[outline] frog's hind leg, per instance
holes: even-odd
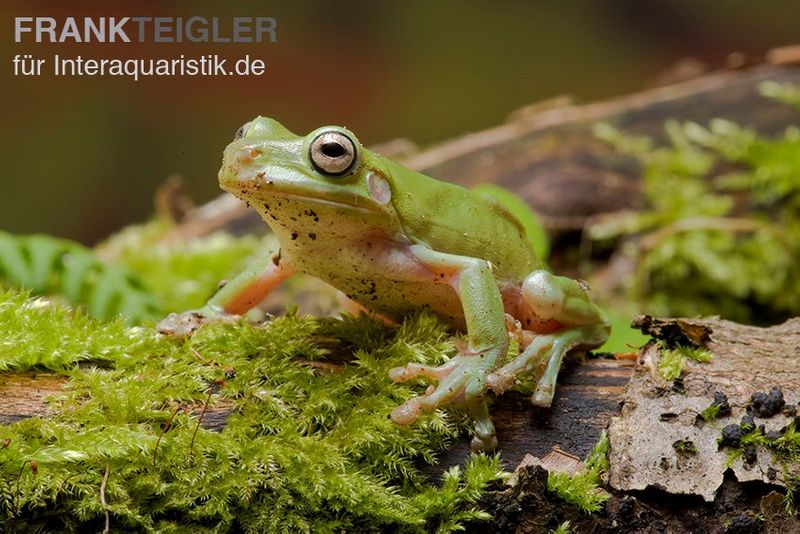
[[[426,274],[436,282],[450,285],[460,299],[467,328],[467,346],[447,362],[437,367],[426,366],[415,363],[392,369],[390,375],[391,379],[398,382],[409,380],[419,376],[433,379],[439,383],[430,387],[426,393],[408,400],[392,412],[391,419],[397,424],[409,424],[415,421],[421,413],[449,404],[457,404],[464,407],[473,421],[474,435],[472,446],[474,450],[492,450],[497,444],[494,427],[486,403],[486,378],[506,354],[508,346],[508,334],[505,322],[502,297],[489,262],[476,258],[454,255],[435,251],[423,245],[412,245],[409,250],[417,260],[427,268]]]
[[[552,403],[557,377],[564,355],[576,347],[592,348],[602,345],[608,337],[609,327],[605,313],[591,301],[585,284],[569,278],[556,276],[541,269],[529,275],[522,285],[522,297],[539,319],[557,321],[562,327],[557,331],[536,336],[517,357],[487,377],[487,385],[499,394],[513,385],[518,374],[525,372],[538,372],[543,365],[545,366],[532,397],[532,404],[539,406],[548,406]]]

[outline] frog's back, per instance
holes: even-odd
[[[498,202],[482,194],[390,164],[387,168],[400,193],[391,200],[402,220],[405,232],[437,251],[485,259],[494,265],[496,278],[512,281],[519,281],[540,265],[522,224]]]

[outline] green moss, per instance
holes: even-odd
[[[98,366],[107,366],[115,362],[124,361],[140,350],[149,350],[158,344],[155,334],[147,330],[130,329],[119,319],[104,323],[93,320],[82,313],[40,298],[30,298],[29,293],[12,290],[0,290],[0,331],[2,338],[0,345],[0,371],[42,369],[68,373],[79,363],[91,363]],[[161,341],[165,350],[172,348]]]
[[[712,360],[713,354],[707,349],[700,347],[691,347],[683,345],[679,345],[673,348],[667,348],[662,345],[660,352],[660,356],[658,366],[659,371],[663,378],[669,381],[677,379],[682,373],[686,363],[690,359],[699,363],[707,363]]]
[[[607,435],[603,433],[600,440],[585,461],[586,471],[570,476],[565,473],[548,472],[548,490],[567,502],[577,506],[586,512],[591,513],[599,511],[602,505],[609,497],[608,493],[601,489],[601,474],[608,469],[608,461],[607,457],[609,444]]]
[[[706,422],[710,422],[715,420],[719,417],[721,406],[714,404],[712,404],[702,411],[700,415]]]
[[[0,426],[0,441],[9,440],[0,451],[0,517],[7,518],[4,529],[102,530],[107,515],[112,529],[140,531],[273,531],[454,530],[464,522],[487,518],[476,503],[486,485],[503,476],[498,457],[475,456],[461,469],[448,470],[440,486],[427,481],[418,468],[432,462],[464,426],[462,417],[443,410],[427,415],[411,427],[397,427],[386,418],[393,407],[424,388],[424,384],[400,385],[389,382],[386,371],[412,359],[429,363],[442,362],[451,351],[443,325],[430,315],[416,315],[394,330],[364,318],[316,319],[290,314],[257,328],[244,323],[208,325],[187,341],[177,342],[157,336],[151,323],[130,329],[121,322],[99,323],[61,306],[33,300],[16,291],[0,292],[0,370],[52,369],[69,377],[67,389],[51,401],[52,415]],[[221,411],[230,414],[222,431],[205,430],[199,419]],[[353,358],[332,371],[310,362]]]
[[[750,445],[759,447],[763,447],[771,451],[779,462],[790,464],[795,464],[800,462],[800,432],[797,431],[795,423],[791,423],[778,438],[771,438],[766,435],[761,433],[758,428],[749,432],[742,437],[740,448],[742,450]]]
[[[603,432],[599,440],[585,461],[585,464],[588,470],[594,472],[598,477],[598,481],[601,473],[608,470],[609,466],[608,459],[608,455],[610,443],[607,434]]]
[[[677,454],[692,456],[697,454],[697,449],[693,442],[689,440],[676,440],[672,445]]]
[[[792,477],[788,477],[786,494],[784,500],[784,504],[786,513],[791,516],[797,515],[797,499],[800,494],[800,476],[796,475]]]
[[[571,523],[568,519],[558,525],[552,532],[552,534],[569,534],[571,531]]]
[[[658,365],[659,372],[665,380],[672,381],[679,377],[682,373],[685,360],[680,354],[675,351],[662,350]]]
[[[171,227],[164,221],[155,219],[145,224],[128,227],[112,237],[98,247],[99,253],[112,257],[135,273],[155,296],[163,313],[178,312],[200,307],[213,295],[221,281],[238,273],[253,259],[273,244],[271,239],[252,236],[236,237],[223,232],[187,240],[165,242],[163,238]]]
[[[759,88],[762,94],[769,97],[795,107],[800,112],[800,88],[788,83],[781,83],[768,81],[762,83]]]
[[[773,455],[774,459],[785,468],[783,481],[786,486],[785,505],[787,513],[791,515],[796,515],[795,499],[800,489],[800,482],[795,475],[791,474],[790,466],[796,466],[800,461],[800,435],[793,421],[783,431],[779,437],[769,437],[756,428],[743,435],[738,446],[733,448],[728,448],[727,457],[727,466],[732,465],[735,460],[743,456],[745,450],[749,447],[755,447],[757,452],[761,449],[769,450]]]
[[[675,350],[683,354],[685,358],[692,360],[699,363],[708,363],[712,361],[713,357],[713,353],[708,349],[701,347],[678,346]]]
[[[599,220],[588,228],[588,234],[600,247],[624,242],[622,251],[634,265],[635,272],[626,288],[629,301],[637,303],[642,311],[657,316],[695,316],[718,315],[740,322],[774,323],[800,313],[800,265],[796,260],[800,252],[800,180],[800,127],[792,126],[777,134],[768,136],[721,118],[710,121],[708,125],[670,120],[665,125],[666,146],[659,146],[651,139],[626,135],[607,124],[596,125],[595,133],[620,151],[633,157],[641,164],[645,209]],[[798,107],[800,88],[785,84],[767,83],[761,86],[762,94]]]
[[[452,467],[444,474],[441,486],[428,488],[414,496],[412,500],[413,506],[419,514],[425,517],[428,529],[441,533],[463,530],[463,523],[470,522],[485,521],[491,519],[491,515],[479,509],[476,504],[489,484],[507,477],[507,473],[502,473],[499,456],[473,455],[467,462],[464,468],[457,466]]]

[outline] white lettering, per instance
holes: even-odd
[[[124,42],[130,42],[130,40],[123,28],[130,18],[128,17],[124,17],[117,21],[116,17],[111,17],[109,23],[109,42],[116,42],[116,38],[118,37]]]
[[[56,20],[51,17],[36,17],[36,42],[42,42],[42,34],[45,33],[49,34],[50,38],[49,42],[56,42],[56,34],[55,30],[56,24]]]
[[[93,41],[100,42],[105,42],[105,17],[101,17],[99,27],[91,17],[84,17],[84,41],[89,42]]]
[[[76,23],[74,17],[68,17],[66,20],[59,37],[59,42],[64,43],[68,38],[76,42],[82,42],[81,35]]]
[[[33,21],[33,17],[15,17],[15,42],[21,42],[21,33],[29,33],[33,30],[28,26],[23,26],[23,23]]]

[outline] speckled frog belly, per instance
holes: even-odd
[[[383,234],[368,230],[348,232],[337,238],[318,243],[311,226],[301,230],[277,233],[281,246],[281,259],[298,271],[318,278],[338,289],[348,297],[370,310],[380,313],[392,319],[399,319],[422,308],[430,309],[457,328],[463,327],[463,313],[457,293],[441,276],[428,269],[410,253],[409,242],[392,240]]]

